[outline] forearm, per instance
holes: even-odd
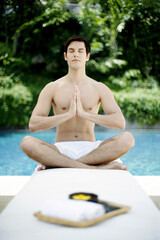
[[[55,127],[64,122],[70,119],[71,117],[72,119],[72,115],[68,112],[67,113],[55,115],[53,116],[39,116],[35,115],[31,116],[31,118],[29,124],[29,128],[31,132],[39,131],[41,130],[45,130]]]
[[[97,124],[98,125],[111,128],[115,128],[124,129],[125,127],[125,120],[122,113],[121,112],[105,115],[96,114],[87,112],[83,112],[80,116],[83,118],[84,118]]]

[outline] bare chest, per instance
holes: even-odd
[[[100,102],[99,95],[95,88],[84,88],[84,87],[79,89],[80,91],[80,97],[83,108],[87,111],[95,112],[96,113],[98,111]],[[54,112],[58,114],[69,110],[71,101],[73,97],[73,89],[64,88],[62,89],[58,89],[54,97],[54,102],[53,104]]]

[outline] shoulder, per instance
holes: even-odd
[[[109,87],[107,87],[104,83],[100,82],[97,81],[91,78],[89,78],[92,85],[96,87],[95,88],[99,91],[100,94],[105,93],[112,94],[111,89],[110,91]]]
[[[50,93],[50,92],[54,93],[55,90],[56,92],[56,90],[63,80],[63,76],[62,78],[56,80],[45,85],[41,92],[45,92]]]

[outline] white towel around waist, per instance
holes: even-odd
[[[93,151],[98,148],[103,141],[98,140],[94,142],[88,141],[75,141],[59,142],[55,143],[56,148],[57,147],[61,154],[62,154],[72,159],[76,160],[80,158],[85,156]],[[122,162],[119,158],[115,160],[113,161],[116,161],[122,164]]]
[[[57,147],[61,154],[62,154],[74,160],[76,160],[84,156],[85,156],[93,151],[99,147],[99,146],[103,141],[98,140],[98,141],[93,142],[89,141],[74,141],[58,142],[54,144]],[[122,163],[122,161],[118,158],[119,159],[113,160],[120,163]],[[37,163],[39,168],[40,167],[43,165],[41,163]]]
[[[72,159],[76,160],[84,156],[85,156],[96,149],[97,148],[98,148],[102,141],[99,140],[94,142],[88,141],[75,141],[59,142],[55,143],[56,148],[57,147],[61,154],[62,154]]]

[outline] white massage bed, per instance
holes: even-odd
[[[0,239],[3,240],[52,240],[50,239],[59,240],[69,239],[72,240],[98,240],[122,240],[160,240],[160,213],[153,203],[150,199],[138,184],[133,176],[128,172],[120,170],[99,170],[77,169],[60,169],[51,169],[34,173],[25,187],[15,197],[3,211],[0,216]],[[75,228],[53,224],[41,221],[32,215],[41,209],[41,208],[45,200],[52,198],[59,198],[66,199],[70,193],[74,193],[75,192],[89,192],[97,194],[100,199],[117,203],[130,206],[131,210],[126,213],[116,216],[91,227],[85,228]]]

